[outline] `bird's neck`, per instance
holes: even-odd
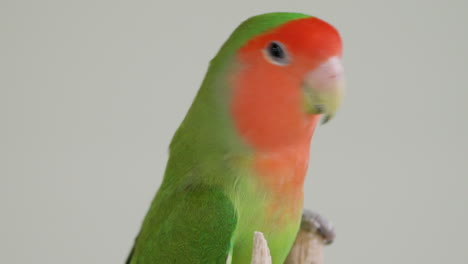
[[[282,194],[297,193],[298,191],[302,192],[303,185],[309,161],[309,153],[310,139],[312,135],[310,135],[309,139],[305,139],[296,145],[290,146],[274,152],[257,152],[254,156],[253,168],[260,179],[274,192]]]

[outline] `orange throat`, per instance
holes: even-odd
[[[312,135],[315,124],[312,123],[307,134],[304,138],[295,144],[273,152],[257,152],[254,156],[254,170],[261,180],[270,190],[283,196],[285,195],[302,194],[302,191],[306,173],[308,168],[309,158],[309,148]]]
[[[308,168],[311,138],[317,122],[317,117],[312,121],[308,128],[308,133],[305,133],[303,138],[295,144],[273,152],[256,152],[253,161],[253,169],[262,185],[270,192],[272,200],[268,209],[271,214],[282,212],[295,217],[302,212],[303,200],[303,188],[306,174]]]

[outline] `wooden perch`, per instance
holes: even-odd
[[[270,252],[267,243],[266,239],[264,237],[263,233],[259,232],[255,232],[254,235],[253,251],[252,260],[251,264],[271,264],[272,262]]]
[[[332,225],[318,214],[308,211],[304,211],[300,228],[294,244],[284,264],[323,264],[323,248],[326,244],[330,244],[333,240],[335,236],[334,230]],[[253,255],[251,264],[271,264],[272,262],[267,242],[261,232],[255,232],[254,237],[254,242]]]

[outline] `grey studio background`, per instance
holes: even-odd
[[[123,263],[163,175],[169,141],[186,112],[203,78],[209,61],[234,28],[248,16],[273,11],[297,11],[316,15],[330,22],[339,29],[344,40],[344,60],[348,84],[347,98],[335,120],[317,130],[312,146],[311,163],[305,189],[305,205],[332,220],[337,228],[337,241],[325,251],[327,264],[356,263],[376,264],[417,263],[468,263],[468,167],[466,163],[468,142],[467,102],[468,30],[468,1],[377,1],[373,0],[337,1],[125,1],[26,1],[0,0],[0,263]]]

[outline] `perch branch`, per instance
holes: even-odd
[[[259,232],[255,232],[254,235],[253,252],[251,264],[271,264],[272,262],[270,253],[266,239],[264,237],[263,233]]]
[[[324,264],[323,247],[326,245],[331,243],[335,236],[334,229],[330,222],[329,222],[317,214],[309,211],[304,211],[300,228],[293,246],[284,264]],[[271,264],[272,262],[267,242],[261,232],[255,232],[254,237],[253,255],[251,264]]]

